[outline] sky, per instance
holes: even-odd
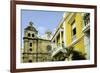
[[[21,10],[21,24],[22,34],[21,38],[23,38],[24,32],[24,28],[26,28],[29,24],[30,20],[31,21],[35,24],[32,25],[35,26],[38,31],[38,32],[40,36],[44,35],[45,31],[48,30],[49,30],[53,33],[55,29],[61,20],[63,16],[63,13],[65,12],[61,11],[47,11],[33,10]],[[23,39],[22,40],[23,42]]]

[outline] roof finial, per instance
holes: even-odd
[[[29,23],[29,26],[32,26],[33,24],[33,22],[31,20]]]

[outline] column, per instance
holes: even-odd
[[[55,36],[55,45],[57,48],[57,38]]]
[[[62,46],[62,34],[60,29],[60,46]]]

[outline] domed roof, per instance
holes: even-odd
[[[34,26],[33,27],[33,22],[29,22],[29,26],[26,27],[25,30],[30,30],[31,31],[38,32]]]

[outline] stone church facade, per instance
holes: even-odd
[[[48,61],[51,61],[51,56],[50,52],[51,48],[51,43],[50,45],[51,41],[49,39],[45,39],[38,37],[38,32],[35,27],[34,27],[32,22],[30,22],[28,26],[24,29],[24,34],[23,41],[24,45],[22,50],[21,53],[22,54],[21,57],[21,62],[24,63],[37,62],[41,62],[46,61],[44,62]]]

